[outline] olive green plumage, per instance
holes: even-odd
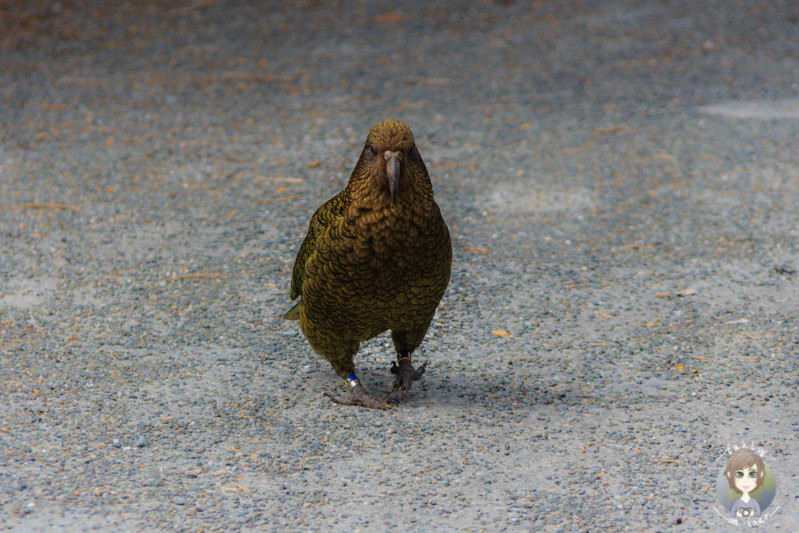
[[[448,229],[434,200],[431,182],[410,130],[404,123],[390,119],[375,125],[370,132],[364,148],[344,190],[323,204],[312,216],[307,234],[298,252],[294,267],[290,291],[290,298],[302,298],[284,317],[288,319],[299,319],[302,331],[315,351],[328,360],[339,375],[345,377],[354,373],[353,358],[361,342],[390,329],[397,352],[413,352],[421,343],[449,281],[452,251]],[[408,383],[403,392],[411,389]]]

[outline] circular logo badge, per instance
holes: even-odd
[[[731,454],[726,464],[719,473],[716,481],[719,503],[728,511],[730,520],[744,520],[760,518],[763,513],[773,501],[776,493],[776,482],[772,470],[763,462],[762,458],[751,450],[742,447]]]

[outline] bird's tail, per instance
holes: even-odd
[[[302,302],[301,298],[297,303],[290,308],[282,317],[285,320],[299,320],[300,316],[300,309]]]

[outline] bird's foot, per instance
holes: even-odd
[[[413,382],[419,380],[425,371],[427,363],[422,364],[418,369],[413,367],[410,356],[404,353],[399,356],[399,364],[392,362],[391,372],[396,375],[392,390],[387,400],[389,403],[396,403],[411,390]]]
[[[338,396],[325,392],[325,396],[329,398],[335,403],[342,405],[353,406],[361,406],[374,409],[380,409],[385,410],[393,408],[394,403],[371,395],[353,374],[345,379],[350,386],[351,390],[350,394]]]

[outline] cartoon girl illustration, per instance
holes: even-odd
[[[740,495],[733,503],[730,513],[731,518],[761,517],[761,511],[758,501],[750,495],[764,484],[765,470],[764,462],[760,456],[755,454],[749,449],[741,448],[733,453],[727,463],[724,472],[731,490]]]

